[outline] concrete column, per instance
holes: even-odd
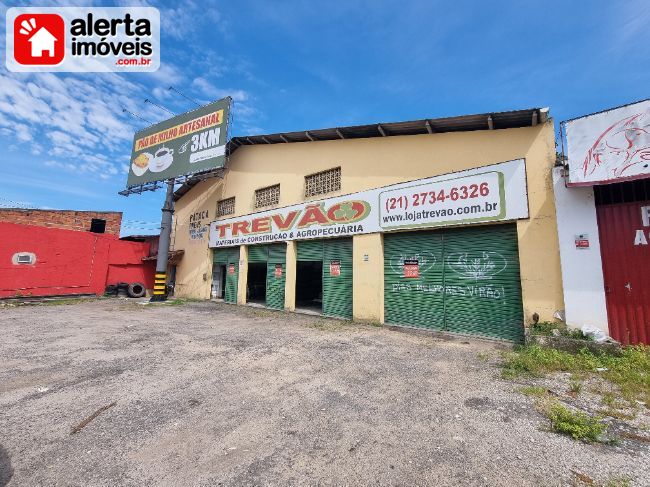
[[[239,272],[238,277],[238,281],[237,304],[244,305],[247,301],[246,297],[248,266],[248,247],[242,244],[240,247]]]
[[[382,234],[376,233],[375,234],[359,235],[353,237],[353,320],[368,322],[383,323],[384,319],[383,307],[384,295],[384,258]]]
[[[295,311],[295,291],[296,287],[297,249],[296,242],[294,241],[287,242],[286,259],[285,272],[286,270],[285,289],[285,309],[289,311]]]

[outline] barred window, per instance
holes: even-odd
[[[217,201],[217,216],[221,216],[230,215],[235,213],[235,197],[225,199]]]
[[[279,203],[280,191],[280,184],[275,185],[255,190],[255,208],[258,208],[276,205]]]
[[[331,169],[310,175],[305,177],[305,196],[309,197],[328,193],[338,191],[341,189],[341,167]]]

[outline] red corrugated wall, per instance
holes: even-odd
[[[597,206],[597,214],[603,267],[610,336],[624,344],[650,343],[650,227],[644,225],[641,208],[650,206],[650,201],[643,202],[625,203]]]
[[[148,289],[153,288],[154,262],[142,261],[142,257],[149,256],[149,243],[122,241],[113,235],[86,232],[0,222],[0,298],[22,295],[40,296],[74,294],[103,294],[106,285],[121,282],[143,282]],[[14,264],[11,257],[18,252],[29,252],[36,255],[36,262],[32,264]]]

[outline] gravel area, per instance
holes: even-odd
[[[595,485],[628,478],[631,485],[650,485],[650,449],[642,443],[636,448],[584,444],[548,431],[547,421],[534,407],[534,399],[518,392],[518,385],[500,378],[498,344],[476,340],[446,340],[428,334],[411,333],[308,316],[207,302],[179,305],[146,305],[116,299],[47,306],[28,306],[0,309],[0,485],[198,485],[404,485],[535,486],[582,485],[580,479],[593,479]]]

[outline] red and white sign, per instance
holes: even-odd
[[[340,276],[341,271],[341,267],[340,260],[331,260],[329,266],[330,276],[336,277]]]
[[[569,186],[590,186],[618,181],[632,180],[650,177],[650,99],[565,122],[568,150]]]
[[[235,273],[235,265],[233,264],[229,264],[228,268],[228,272],[230,275],[234,275]]]
[[[6,12],[6,68],[15,72],[105,72],[110,71],[149,72],[156,71],[160,64],[160,15],[158,9],[151,7],[11,7]]]
[[[589,237],[588,234],[581,234],[579,235],[575,235],[574,242],[575,240],[575,248],[578,249],[589,249],[590,247]]]
[[[275,267],[274,274],[276,278],[281,278],[283,274],[283,271],[282,264],[276,264]]]
[[[403,278],[419,278],[419,261],[412,259],[405,259],[403,262]]]

